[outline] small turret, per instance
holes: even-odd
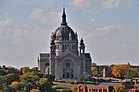
[[[56,48],[54,40],[55,40],[55,35],[52,33],[50,45],[51,55],[51,57],[55,56],[55,50]]]
[[[85,46],[84,41],[81,37],[80,43],[80,47],[79,45],[80,50],[80,54],[83,53],[85,53]]]

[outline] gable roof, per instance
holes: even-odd
[[[75,58],[80,59],[80,56],[77,55],[72,52],[68,49],[65,51],[64,50],[64,54],[63,52],[60,56],[55,57],[58,59],[58,58],[62,58],[68,55]]]

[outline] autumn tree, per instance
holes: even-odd
[[[47,75],[41,74],[41,72],[37,69],[39,68],[35,67],[31,69],[28,67],[24,67],[20,69],[22,70],[15,69],[17,68],[9,67],[3,67],[5,68],[0,68],[0,92],[43,92],[47,91],[48,92],[53,92],[50,90],[53,90],[51,86],[53,81],[54,81],[54,76],[52,75]]]
[[[135,88],[139,89],[139,84],[135,84],[134,87]]]
[[[38,78],[40,77],[33,72],[28,72],[22,75],[20,75],[20,79],[21,81],[30,82],[40,79]]]
[[[23,67],[20,69],[22,74],[26,73],[30,71],[30,68],[26,66],[24,67]]]
[[[121,64],[123,65],[114,65],[112,69],[112,74],[116,77],[124,78],[127,71],[128,70],[130,69],[130,66],[126,64]]]
[[[125,85],[119,84],[117,84],[113,86],[114,90],[114,92],[125,92]]]
[[[98,77],[98,68],[94,66],[91,67],[92,74],[94,77]]]
[[[18,81],[13,81],[10,86],[10,87],[16,91],[18,90],[21,85]]]

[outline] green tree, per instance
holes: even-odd
[[[0,76],[3,76],[7,74],[3,69],[0,69]]]
[[[47,78],[40,78],[39,83],[40,87],[40,91],[43,92],[47,91],[50,92],[51,92],[51,88],[52,90],[50,83],[49,83]]]
[[[4,76],[6,78],[6,82],[9,84],[11,84],[11,82],[19,80],[19,74],[13,73],[9,73],[11,74],[6,74],[8,75]]]
[[[55,77],[54,75],[44,75],[44,78],[47,78],[49,83],[53,84],[51,83],[54,81]]]
[[[39,79],[39,76],[37,75],[33,72],[26,72],[28,73],[24,73],[24,74],[20,76],[20,81],[33,82],[34,82]]]
[[[125,77],[127,78],[131,78],[129,79],[134,78],[136,77],[138,72],[134,69],[133,68],[128,70],[127,71]]]
[[[8,72],[6,73],[8,74],[12,73],[16,74],[20,74],[20,70],[16,68],[10,67],[4,71]]]
[[[2,92],[14,92],[14,91],[10,86],[6,84],[2,84],[2,88],[0,90],[2,90]]]

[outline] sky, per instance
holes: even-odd
[[[60,25],[61,21],[61,17],[63,5],[65,5],[68,25],[76,32],[78,33],[79,39],[83,38],[85,43],[86,48],[86,52],[91,53],[92,61],[99,65],[123,64],[127,64],[128,62],[133,65],[139,65],[139,0],[0,0],[0,66],[4,65],[17,67],[19,68],[24,66],[35,67],[37,66],[37,58],[40,52],[49,52],[50,40],[51,33],[55,31]]]

